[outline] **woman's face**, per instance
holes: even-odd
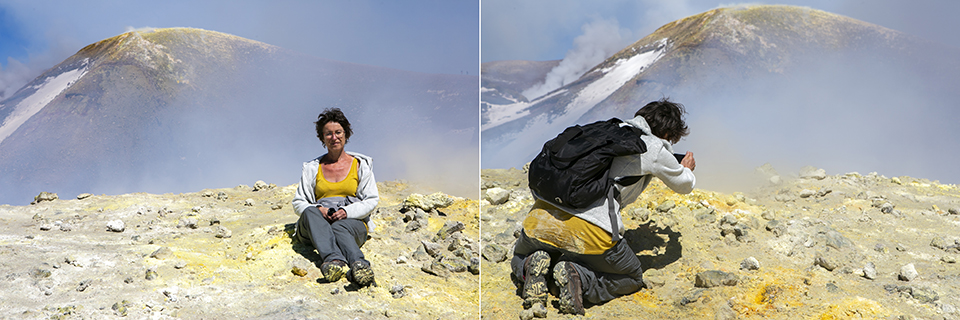
[[[322,141],[325,147],[330,151],[338,151],[343,149],[345,142],[345,132],[342,126],[338,122],[333,121],[325,123],[322,129],[323,137]]]

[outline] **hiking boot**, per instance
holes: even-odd
[[[521,292],[521,296],[524,300],[523,307],[526,309],[538,302],[546,306],[547,296],[547,288],[545,276],[549,272],[550,256],[546,252],[541,250],[533,253],[526,258],[524,262],[524,284]]]
[[[370,286],[368,285],[374,284],[374,274],[370,265],[369,262],[363,260],[359,260],[351,263],[351,270],[353,281],[361,287]]]
[[[334,260],[322,263],[320,268],[321,272],[325,279],[329,282],[335,282],[339,280],[344,276],[346,269],[347,265],[344,261],[340,260]]]
[[[585,314],[582,301],[582,289],[581,280],[579,274],[571,262],[565,261],[561,261],[553,268],[553,275],[560,292],[559,297],[559,311],[562,313],[576,314],[581,315]]]

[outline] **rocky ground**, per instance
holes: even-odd
[[[253,187],[210,189],[195,193],[158,195],[141,193],[112,196],[83,194],[76,199],[57,199],[51,194],[39,195],[36,204],[25,206],[0,205],[0,319],[99,319],[122,318],[149,319],[254,318],[281,319],[478,319],[479,225],[477,201],[435,193],[425,196],[403,182],[380,182],[381,202],[373,216],[378,228],[362,248],[373,266],[378,286],[358,288],[344,279],[330,284],[321,277],[317,253],[291,237],[297,217],[290,204],[296,186],[278,187],[258,181]]]
[[[625,238],[643,262],[645,279],[650,288],[586,309],[585,319],[653,318],[674,319],[960,319],[960,239],[960,189],[956,186],[907,177],[885,177],[876,173],[827,175],[823,170],[807,167],[793,175],[781,175],[768,165],[757,169],[757,177],[763,186],[749,192],[726,194],[697,189],[689,195],[677,195],[656,180],[637,201],[622,210],[628,231]],[[578,318],[557,313],[556,298],[552,296],[545,309],[524,311],[516,286],[510,278],[509,258],[520,223],[533,202],[527,187],[526,174],[520,170],[482,170],[481,231],[482,252],[481,315],[484,319]]]

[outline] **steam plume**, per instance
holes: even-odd
[[[588,70],[627,45],[633,41],[632,32],[626,29],[621,29],[617,20],[613,18],[609,19],[598,19],[582,25],[583,34],[575,38],[573,47],[556,67],[548,73],[544,81],[524,91],[523,95],[531,100],[578,79]]]

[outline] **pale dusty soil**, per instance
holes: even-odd
[[[381,202],[373,218],[378,228],[362,248],[375,271],[377,287],[358,288],[345,279],[329,284],[320,275],[315,251],[291,239],[297,217],[290,204],[296,185],[254,192],[250,186],[205,190],[195,193],[157,195],[141,193],[110,196],[97,195],[81,200],[58,200],[25,206],[0,206],[0,302],[0,319],[107,319],[124,317],[121,306],[126,306],[126,318],[191,319],[265,318],[270,319],[478,319],[478,276],[467,272],[452,273],[447,277],[432,276],[420,269],[432,260],[429,256],[415,255],[423,240],[430,241],[446,221],[460,221],[466,225],[461,235],[469,247],[479,248],[478,201],[459,198],[450,206],[429,213],[428,224],[416,232],[405,232],[401,203],[414,189],[401,182],[380,182]],[[106,226],[110,220],[122,220],[127,228],[122,232],[109,232]],[[232,232],[231,238],[215,237],[218,225]],[[395,299],[389,290],[402,287],[405,296]],[[169,249],[170,254],[151,257],[160,247]],[[156,279],[147,280],[148,269],[156,271]],[[191,219],[197,223],[195,229],[182,225]],[[229,196],[225,201],[216,199],[219,191]],[[253,199],[253,206],[246,206],[246,199]],[[41,226],[53,226],[49,231],[41,230]]]
[[[623,318],[686,319],[958,319],[960,303],[960,250],[956,249],[960,235],[960,191],[957,186],[906,177],[891,178],[853,173],[828,176],[823,180],[785,177],[777,184],[765,179],[763,187],[743,193],[725,194],[699,189],[688,195],[675,194],[656,180],[637,201],[623,210],[628,231],[626,237],[644,265],[644,274],[655,286],[601,305],[587,306],[585,317],[558,315],[554,296],[549,297],[548,318],[617,319]],[[499,187],[514,191],[509,202],[495,206],[481,200],[483,245],[498,242],[512,250],[513,233],[533,203],[526,188],[526,173],[513,170],[482,170],[483,189]],[[499,263],[483,260],[481,317],[485,319],[516,319],[523,311],[517,288],[510,278],[509,260]],[[699,288],[694,286],[696,274],[708,270],[719,270],[736,274],[740,281],[734,286]],[[729,214],[747,233],[739,240],[733,235],[721,236],[721,221]],[[902,266],[912,263],[920,276],[910,282],[897,279]],[[751,256],[760,262],[760,270],[741,270],[740,263]],[[862,269],[869,262],[875,263],[876,277],[872,280],[864,278]],[[838,266],[832,272],[814,262],[818,255]],[[783,226],[779,235],[765,228],[775,219]],[[675,201],[676,207],[664,213],[656,208],[666,201]],[[897,210],[886,214],[880,209],[888,201]],[[942,249],[931,245],[939,238]]]

